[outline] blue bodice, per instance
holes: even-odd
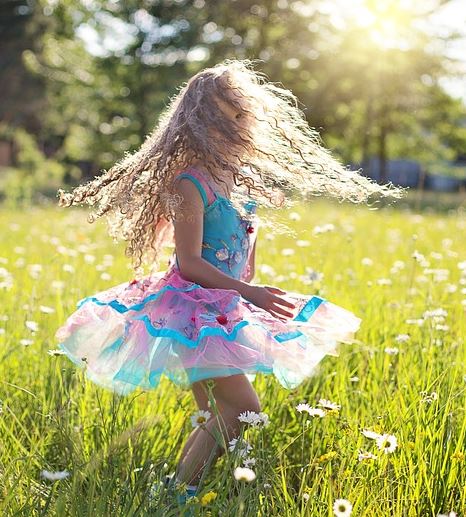
[[[204,202],[203,233],[201,257],[229,276],[240,279],[245,275],[249,258],[256,236],[258,220],[255,214],[256,210],[256,202],[252,199],[243,204],[248,216],[242,217],[229,199],[219,194],[213,189],[200,172],[190,169],[188,173],[179,174],[177,178],[185,177],[190,179],[196,186]],[[175,266],[179,267],[177,258]],[[176,249],[173,255],[176,259]]]

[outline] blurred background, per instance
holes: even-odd
[[[0,199],[4,205],[56,202],[56,188],[85,182],[140,145],[179,86],[199,70],[227,58],[247,58],[261,60],[254,68],[295,93],[310,125],[319,130],[324,143],[344,162],[363,169],[364,174],[384,183],[390,181],[422,193],[451,193],[463,203],[466,184],[466,6],[463,0],[438,1],[344,0],[217,0],[2,0],[0,4]]]

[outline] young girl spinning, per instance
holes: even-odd
[[[138,388],[145,390],[156,389],[163,374],[180,387],[191,387],[199,409],[210,412],[205,426],[197,427],[188,439],[179,459],[175,480],[188,486],[188,496],[196,493],[203,470],[226,450],[213,437],[216,432],[228,442],[240,433],[239,413],[247,411],[261,412],[261,404],[250,380],[256,373],[273,374],[284,388],[292,389],[308,378],[325,355],[335,354],[338,342],[352,342],[361,321],[355,314],[316,295],[287,292],[274,286],[253,284],[256,242],[259,220],[256,210],[258,204],[269,209],[286,205],[285,189],[297,190],[302,196],[325,193],[355,202],[365,201],[371,194],[400,197],[401,189],[383,186],[342,166],[319,142],[318,133],[308,126],[291,92],[269,82],[252,68],[252,61],[227,60],[192,77],[176,95],[143,145],[92,181],[60,196],[61,207],[84,202],[98,207],[88,220],[107,215],[110,235],[129,241],[126,253],[133,258],[136,278],[81,300],[77,309],[56,332],[60,347],[76,365],[85,366],[87,377],[102,386],[124,395]],[[176,245],[166,271],[158,271],[161,249],[168,244]],[[209,379],[218,415],[211,414],[208,398]],[[153,265],[150,273],[145,276],[141,264]]]

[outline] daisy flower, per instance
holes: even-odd
[[[362,434],[368,438],[372,439],[376,439],[380,437],[381,436],[380,434],[375,432],[368,429],[364,429],[360,432],[362,432]]]
[[[325,411],[319,408],[315,408],[310,406],[307,404],[297,404],[296,409],[300,412],[305,411],[311,416],[316,416],[323,417],[327,414],[326,413]]]
[[[341,407],[342,406],[328,400],[324,399],[320,399],[318,403],[318,405],[328,410],[334,410],[338,411]]]
[[[376,438],[376,442],[379,449],[384,451],[385,454],[394,452],[397,446],[397,440],[395,436],[388,434],[385,434],[381,435]]]
[[[336,499],[333,506],[333,510],[336,517],[348,517],[351,515],[352,509],[352,505],[348,500],[344,499]]]
[[[369,452],[367,452],[359,451],[358,457],[358,461],[362,461],[366,460],[377,459],[377,456]]]
[[[209,411],[200,410],[190,417],[192,425],[194,428],[202,425],[206,423],[209,418],[210,418],[211,414]]]
[[[263,412],[257,413],[253,411],[247,411],[239,414],[238,418],[241,422],[245,422],[254,426],[258,426],[262,425],[267,426],[269,423],[269,418],[267,414]]]
[[[252,449],[252,447],[246,440],[242,439],[243,440],[238,440],[237,438],[233,438],[233,439],[229,441],[229,451],[232,452],[234,451],[238,443],[240,444],[238,447],[238,451],[239,455],[243,457],[247,456]]]
[[[54,481],[63,479],[69,476],[70,474],[69,472],[65,470],[66,471],[51,472],[47,470],[42,470],[40,475],[46,479]]]

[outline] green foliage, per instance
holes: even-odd
[[[232,471],[241,460],[230,453],[222,457],[206,478],[199,497],[213,490],[218,496],[204,508],[197,502],[189,503],[196,515],[254,516],[258,515],[311,517],[332,514],[331,507],[336,497],[350,500],[356,517],[401,517],[434,516],[454,510],[462,516],[466,507],[465,468],[466,419],[464,409],[466,349],[465,294],[465,225],[464,208],[451,208],[443,214],[414,212],[406,205],[375,210],[316,199],[284,215],[299,237],[258,235],[255,282],[305,293],[317,293],[364,319],[357,337],[361,343],[340,346],[340,357],[325,357],[315,375],[295,390],[287,391],[273,377],[258,374],[253,384],[271,423],[264,429],[247,428],[244,435],[253,447],[255,481],[243,484],[234,481]],[[165,377],[157,390],[120,398],[86,380],[82,371],[64,357],[47,353],[58,346],[53,334],[82,298],[131,279],[123,247],[105,234],[105,225],[88,225],[83,209],[29,209],[22,212],[0,210],[0,224],[5,231],[0,256],[1,309],[0,314],[0,439],[0,512],[5,515],[179,516],[166,495],[151,509],[148,496],[150,487],[174,469],[183,444],[191,429],[190,417],[197,408],[191,393],[174,386]],[[340,410],[318,419],[296,411],[295,406],[304,401],[314,406],[321,397],[342,405]],[[385,454],[360,431],[365,428],[396,435],[399,444],[393,453]],[[41,478],[41,470],[70,472],[67,478],[53,482]],[[358,461],[359,450],[372,452],[378,459]],[[425,316],[425,311],[446,310],[446,318]],[[335,227],[327,232],[312,231],[330,222]],[[315,283],[308,267],[324,275]],[[24,322],[35,321],[39,328],[33,333]],[[428,265],[413,257],[415,251],[424,255]]]
[[[36,144],[34,137],[21,128],[11,130],[3,129],[0,134],[12,139],[17,149],[16,167],[8,167],[3,170],[0,182],[0,194],[5,198],[7,206],[28,205],[33,201],[38,201],[38,193],[54,194],[63,182],[65,171],[64,165],[55,160],[45,157]]]

